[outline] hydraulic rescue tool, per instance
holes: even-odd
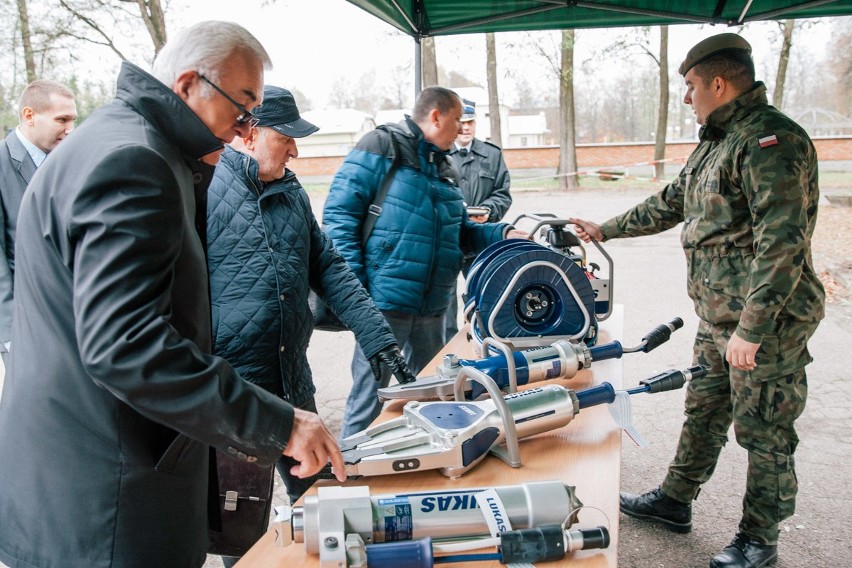
[[[445,355],[442,366],[437,367],[435,375],[418,379],[413,382],[378,389],[379,399],[427,400],[434,399],[448,400],[453,398],[455,381],[461,369],[467,367],[476,369],[491,377],[498,387],[511,393],[516,392],[517,386],[552,379],[571,379],[581,370],[589,367],[592,362],[620,358],[624,353],[649,352],[669,339],[672,333],[683,326],[682,318],[675,318],[668,323],[659,325],[643,337],[638,345],[626,348],[618,341],[592,347],[582,343],[559,340],[546,347],[536,347],[512,353],[503,345],[487,338],[483,343],[483,351],[490,345],[506,352],[482,359],[460,359],[452,354]],[[466,399],[474,400],[484,394],[484,389],[477,382],[467,381],[464,387]]]
[[[598,266],[588,262],[583,244],[570,228],[570,221],[547,214],[525,214],[518,217],[513,225],[527,217],[538,223],[530,232],[530,239],[535,238],[537,229],[547,226],[542,232],[546,245],[526,239],[509,239],[492,244],[481,252],[473,262],[466,278],[464,298],[465,319],[470,322],[471,336],[479,343],[489,337],[516,349],[545,345],[561,339],[580,341],[593,345],[597,339],[598,321],[606,319],[612,313],[613,261],[599,243],[592,242],[608,262],[608,279],[603,279],[594,274]]]
[[[433,469],[453,478],[461,476],[491,452],[514,467],[521,466],[517,439],[556,429],[568,424],[581,409],[614,402],[618,394],[609,382],[577,392],[558,385],[548,385],[522,391],[503,397],[489,376],[471,367],[462,367],[455,383],[455,402],[408,402],[403,409],[403,415],[345,438],[341,444],[347,476],[370,476]],[[680,388],[688,380],[706,374],[705,367],[697,366],[681,371],[671,370],[641,381],[639,386],[619,392],[622,404],[627,400],[627,396],[643,392],[656,393]],[[463,385],[466,378],[481,382],[491,396],[489,400],[469,402],[463,400]],[[505,450],[500,446],[504,441],[507,445]]]
[[[282,508],[274,522],[278,544],[305,543],[307,553],[320,555],[320,567],[422,568],[441,563],[494,559],[503,562],[530,562],[561,558],[568,552],[585,548],[606,548],[610,542],[606,527],[578,530],[566,530],[577,521],[577,513],[583,504],[576,497],[574,488],[559,481],[542,481],[513,486],[428,491],[370,496],[369,487],[320,487],[317,494],[306,496],[303,507]],[[499,552],[484,554],[461,554],[434,557],[434,552],[455,553],[499,546]]]

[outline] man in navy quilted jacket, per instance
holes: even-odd
[[[527,238],[527,234],[502,223],[473,223],[467,216],[462,194],[457,185],[457,173],[446,156],[461,128],[462,103],[456,92],[440,87],[430,87],[423,90],[415,104],[412,114],[397,124],[388,124],[365,135],[348,155],[333,180],[323,214],[324,227],[390,324],[412,372],[419,373],[443,345],[444,317],[466,252],[477,253],[489,245],[506,237]],[[344,415],[343,438],[367,428],[382,410],[375,389],[389,383],[387,372],[379,384],[364,380],[370,374],[367,353],[356,348],[352,364],[353,384]],[[362,228],[377,192],[392,165],[394,148],[399,152],[399,167],[395,171],[380,213],[366,243],[362,245]]]
[[[293,172],[286,168],[287,162],[298,155],[296,139],[315,133],[319,128],[300,117],[293,95],[286,89],[266,85],[262,104],[253,112],[257,120],[244,139],[238,137],[225,149],[209,189],[207,225],[208,251],[215,353],[227,359],[243,378],[270,391],[299,408],[317,412],[314,399],[315,389],[306,353],[314,322],[306,300],[312,288],[351,330],[378,373],[382,363],[392,369],[403,382],[414,379],[405,364],[391,330],[369,295],[319,226],[311,210],[309,199]],[[295,501],[316,479],[299,479],[289,474],[293,463],[286,457],[278,461],[278,470],[286,485],[291,501]]]

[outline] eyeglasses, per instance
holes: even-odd
[[[218,86],[201,73],[198,73],[198,77],[204,81],[220,94],[240,111],[241,113],[236,119],[236,123],[241,126],[249,124],[248,125],[253,127],[258,124],[258,119],[242,104],[236,101]]]

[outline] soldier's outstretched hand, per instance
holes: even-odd
[[[296,408],[291,436],[283,453],[300,463],[290,469],[291,474],[300,478],[305,478],[317,473],[330,462],[337,478],[341,483],[346,480],[344,461],[338,445],[336,441],[317,414]]]
[[[599,225],[590,221],[574,218],[570,218],[567,220],[576,227],[575,231],[580,239],[587,243],[593,239],[597,241],[603,242],[605,239]]]

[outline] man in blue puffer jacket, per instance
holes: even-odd
[[[243,378],[270,391],[302,409],[317,412],[314,399],[315,389],[306,353],[314,322],[306,300],[312,288],[353,332],[362,349],[377,369],[381,362],[395,371],[402,382],[415,379],[405,366],[392,331],[357,278],[319,226],[311,210],[309,199],[293,172],[285,168],[288,160],[298,155],[295,139],[314,133],[318,128],[300,117],[292,94],[284,88],[265,86],[263,103],[254,112],[257,121],[246,138],[237,138],[226,148],[209,189],[207,225],[208,251],[215,353],[230,361]],[[315,480],[291,477],[289,470],[293,463],[284,458],[277,464],[292,502],[296,500]],[[365,380],[376,382],[371,374]]]
[[[412,116],[397,124],[389,124],[364,136],[349,154],[333,180],[323,214],[324,227],[337,248],[366,288],[392,328],[410,369],[417,374],[443,346],[443,315],[455,290],[457,278],[467,251],[475,253],[506,237],[526,238],[527,234],[502,223],[473,223],[467,218],[462,194],[456,184],[457,174],[446,156],[461,128],[462,103],[456,92],[440,87],[430,87],[423,90],[415,104]],[[352,363],[353,385],[345,411],[342,437],[347,437],[366,428],[382,410],[375,390],[388,384],[390,377],[387,373],[379,383],[364,380],[371,374],[365,351],[356,347]],[[378,189],[391,166],[395,148],[399,153],[399,162],[377,220],[366,243],[362,247],[362,228]]]

